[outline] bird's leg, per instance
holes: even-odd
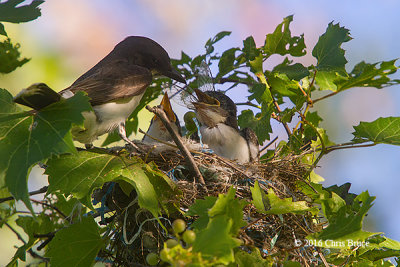
[[[125,122],[121,122],[118,129],[119,135],[121,138],[122,139],[129,144],[137,151],[143,153],[143,151],[135,144],[130,140],[129,139],[126,135]]]

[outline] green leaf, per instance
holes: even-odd
[[[305,48],[306,48],[304,41],[304,35],[292,37],[289,27],[291,22],[293,21],[293,15],[284,18],[282,23],[278,25],[273,33],[266,36],[265,43],[263,49],[267,56],[268,57],[273,54],[277,54],[284,55],[289,54],[297,57],[302,56],[306,54]]]
[[[221,32],[220,32],[215,36],[207,41],[205,45],[207,55],[212,53],[214,50],[214,44],[219,41],[225,37],[230,35],[232,33],[228,31],[223,31]]]
[[[246,59],[251,61],[255,59],[256,57],[260,55],[260,51],[257,48],[253,37],[251,36],[250,36],[244,40],[243,43],[243,48],[242,50],[246,58]]]
[[[58,231],[53,239],[49,244],[49,249],[46,253],[46,256],[50,258],[50,266],[90,266],[94,264],[95,258],[100,250],[105,245],[103,240],[100,235],[100,229],[92,217],[88,216],[83,218],[80,221]]]
[[[316,66],[319,71],[344,70],[344,67],[347,62],[345,55],[345,51],[341,47],[342,44],[351,40],[352,39],[349,34],[349,30],[343,27],[340,27],[339,24],[334,24],[331,22],[328,26],[326,32],[322,35],[320,37],[311,54],[317,59],[317,66]]]
[[[397,84],[400,84],[400,80],[391,80],[388,75],[396,73],[398,69],[395,65],[396,60],[389,61],[385,61],[372,64],[368,64],[363,61],[357,64],[349,75],[348,79],[340,79],[335,81],[339,92],[350,88],[357,87],[374,87],[379,89],[385,87]]]
[[[309,70],[301,64],[297,63],[290,65],[292,63],[288,58],[284,58],[286,59],[280,64],[274,67],[272,72],[277,73],[285,74],[290,80],[294,80],[299,81],[310,74]]]
[[[260,187],[258,181],[255,181],[254,187],[250,188],[252,193],[253,203],[257,209],[265,214],[283,214],[288,213],[301,214],[307,211],[312,211],[315,215],[318,211],[314,208],[311,208],[308,206],[306,201],[293,201],[289,198],[280,199],[274,192],[271,187],[266,195]]]
[[[236,191],[232,186],[226,194],[219,194],[218,198],[213,207],[208,210],[208,214],[211,219],[219,215],[225,215],[232,219],[232,224],[231,231],[232,235],[236,235],[240,229],[242,227],[246,225],[245,221],[243,219],[243,208],[248,204],[246,201],[235,198],[235,193]]]
[[[312,234],[308,238],[312,239],[329,240],[333,242],[322,242],[325,247],[333,246],[337,248],[339,243],[341,247],[349,247],[349,240],[354,241],[364,241],[369,237],[376,234],[368,232],[362,230],[362,222],[364,217],[372,206],[372,203],[375,198],[370,196],[367,192],[363,192],[353,200],[355,201],[349,210],[347,206],[343,206],[336,212],[335,216],[330,216],[329,221],[329,225],[325,229],[318,233]]]
[[[358,142],[362,142],[371,141],[375,143],[380,143],[396,145],[400,145],[400,117],[388,117],[382,118],[382,117],[372,122],[362,122],[358,125],[353,127],[356,131],[351,134],[355,135],[353,141]]]
[[[156,217],[161,211],[159,206],[167,207],[164,203],[167,200],[171,201],[179,192],[174,184],[162,173],[156,170],[154,166],[148,165],[136,157],[128,158],[102,153],[95,153],[86,151],[82,151],[75,155],[63,155],[59,157],[51,159],[47,162],[48,167],[45,173],[49,175],[49,184],[48,193],[50,193],[58,191],[65,194],[71,194],[82,202],[91,209],[91,195],[94,189],[100,187],[106,182],[123,180],[134,187],[138,195],[138,200],[140,207],[147,209]]]
[[[346,77],[338,73],[340,72],[334,71],[317,71],[315,78],[315,82],[318,86],[319,91],[320,90],[329,90],[334,92],[338,91],[337,82],[341,80],[346,80]]]
[[[41,14],[40,8],[37,7],[45,1],[39,0],[35,0],[30,3],[31,4],[23,5],[20,4],[26,1],[24,0],[9,0],[4,2],[4,1],[0,3],[0,21],[16,23],[27,22],[38,18]]]
[[[238,267],[246,267],[250,266],[255,267],[263,267],[272,265],[272,262],[264,259],[261,255],[260,250],[256,248],[250,253],[240,250],[236,251],[235,256],[235,263],[236,263]]]
[[[231,236],[231,229],[233,224],[232,220],[226,216],[220,216],[210,219],[210,220],[206,228],[200,231],[196,234],[196,239],[193,245],[193,251],[196,252],[201,252],[201,253],[205,259],[211,259],[215,257],[219,259],[222,263],[227,264],[234,261],[234,256],[233,249],[239,246],[240,242],[235,238]]]
[[[9,37],[2,42],[0,44],[0,73],[9,73],[28,62],[30,60],[26,58],[20,59],[20,54],[19,50],[20,46],[19,44],[13,45],[10,40]]]
[[[4,175],[7,186],[9,190],[17,200],[23,200],[26,205],[30,207],[27,183],[28,173],[33,165],[54,155],[64,153],[75,153],[76,151],[69,131],[73,123],[77,125],[82,124],[84,119],[81,112],[90,110],[89,98],[79,91],[76,95],[68,99],[64,99],[43,109],[35,115],[29,114],[28,116],[12,120],[4,120],[0,124],[0,165],[0,177]],[[2,120],[8,115],[15,116],[20,110],[12,101],[12,96],[5,90],[0,90],[0,112]]]
[[[219,72],[217,76],[217,77],[221,77],[233,70],[234,68],[233,64],[235,59],[235,52],[239,49],[237,48],[232,48],[227,50],[221,55],[221,56],[220,60],[218,64],[219,68]]]
[[[5,28],[3,24],[1,22],[0,24],[0,35],[6,36],[7,37],[8,36],[6,30],[5,32]]]
[[[243,110],[241,114],[238,117],[238,122],[241,128],[246,128],[248,127],[254,130],[258,138],[260,144],[262,144],[265,140],[269,140],[270,136],[269,134],[272,133],[272,129],[270,124],[270,120],[272,112],[272,108],[267,108],[266,110],[262,110],[262,112],[255,115],[254,114],[252,110]]]
[[[271,93],[269,89],[267,89],[266,85],[261,83],[257,83],[252,86],[251,87],[249,91],[252,93],[248,98],[250,101],[254,99],[260,104],[269,105],[267,104],[271,103],[273,99],[272,98]]]
[[[209,222],[209,217],[208,210],[212,208],[216,202],[217,198],[212,196],[207,196],[203,199],[196,199],[194,203],[189,208],[189,209],[186,214],[188,216],[198,216],[198,218],[192,225],[193,229],[201,230],[206,228]]]

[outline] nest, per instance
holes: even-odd
[[[196,199],[203,199],[207,196],[217,196],[225,193],[233,186],[236,190],[236,197],[245,200],[250,203],[252,199],[250,188],[257,180],[262,189],[267,192],[271,187],[279,198],[290,198],[294,201],[310,200],[296,188],[296,181],[304,181],[304,176],[310,167],[301,163],[297,156],[289,156],[280,159],[276,158],[262,163],[252,163],[240,165],[213,154],[201,152],[194,153],[193,157],[205,180],[205,185],[194,183],[193,177],[186,164],[185,158],[180,154],[178,149],[164,148],[150,149],[146,155],[141,155],[142,159],[147,162],[153,161],[158,167],[162,171],[172,179],[182,193],[180,200],[180,208],[184,213],[193,204]],[[315,223],[315,217],[308,213],[301,215],[292,214],[274,215],[266,215],[258,211],[251,203],[244,208],[244,219],[248,224],[240,232],[239,238],[243,240],[242,250],[250,252],[254,247],[258,248],[263,256],[273,256],[280,260],[294,260],[306,265],[315,263],[318,252],[314,247],[308,247],[298,244],[296,240],[304,241],[306,236],[320,230],[320,226]],[[134,263],[145,263],[145,256],[150,252],[158,252],[162,249],[164,241],[172,237],[160,225],[149,212],[141,210],[138,205],[131,200],[136,199],[136,192],[132,192],[130,196],[124,195],[117,184],[107,199],[106,204],[114,213],[113,218],[116,222],[117,228],[113,245],[117,255],[112,261],[117,265],[134,265]],[[168,228],[173,220],[182,217],[180,213],[167,215],[161,222]],[[106,183],[101,190],[95,191],[94,198],[98,200],[104,196],[110,185]],[[123,237],[123,227],[133,229],[129,237]],[[135,239],[131,244],[126,244],[126,239],[132,238],[135,234]]]

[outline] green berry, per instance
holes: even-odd
[[[146,257],[146,261],[150,266],[154,266],[158,264],[159,260],[159,256],[155,253],[149,253]]]
[[[185,243],[188,244],[193,244],[196,238],[196,235],[194,231],[190,230],[186,230],[183,234],[182,236]]]
[[[168,262],[168,249],[162,249],[160,252],[160,259],[164,262]]]
[[[177,240],[173,239],[169,239],[165,242],[167,247],[168,248],[172,248],[178,245],[179,244]]]
[[[186,230],[186,224],[184,220],[180,219],[176,219],[172,224],[172,226],[174,233],[179,234]]]

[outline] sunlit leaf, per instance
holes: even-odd
[[[400,117],[387,117],[383,118],[380,118],[372,122],[360,122],[360,125],[354,126],[355,132],[353,132],[354,137],[353,141],[360,142],[371,141],[375,143],[382,143],[396,145],[400,145]]]
[[[196,252],[201,252],[201,253],[205,259],[211,259],[215,257],[219,258],[222,263],[227,264],[234,261],[234,256],[233,249],[241,244],[240,242],[230,234],[233,223],[232,219],[231,219],[226,216],[217,216],[211,219],[210,220],[206,228],[200,231],[196,235],[196,239],[193,245],[193,251]]]

